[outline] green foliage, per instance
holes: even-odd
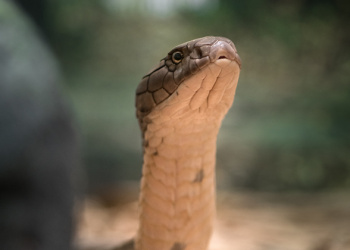
[[[238,186],[256,189],[283,190],[318,190],[350,186],[349,134],[350,122],[350,91],[349,85],[350,59],[349,52],[348,11],[341,1],[289,1],[257,0],[237,1],[221,0],[217,6],[200,10],[192,9],[182,9],[169,16],[158,16],[145,12],[129,11],[127,15],[107,7],[102,2],[90,1],[56,1],[50,8],[53,34],[51,39],[66,73],[70,92],[80,120],[85,142],[87,165],[91,173],[97,173],[102,168],[107,176],[109,171],[120,178],[138,178],[140,173],[141,151],[139,133],[134,115],[133,97],[138,80],[172,47],[184,41],[207,35],[218,35],[230,37],[235,43],[243,61],[243,65],[234,107],[224,122],[219,139],[218,160],[218,185],[225,187]]]

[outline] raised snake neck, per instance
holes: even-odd
[[[234,45],[229,39],[221,37],[204,37],[181,44],[172,49],[153,71],[144,76],[136,91],[136,102],[137,116],[143,136],[144,158],[139,202],[140,222],[138,233],[135,242],[135,250],[203,250],[207,249],[212,230],[212,226],[215,213],[215,160],[217,136],[222,120],[233,102],[240,71],[241,62]]]

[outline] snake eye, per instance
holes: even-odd
[[[177,64],[181,62],[183,58],[183,54],[179,51],[175,52],[172,54],[172,59],[173,63]]]

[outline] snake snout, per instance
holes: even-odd
[[[227,59],[232,61],[236,61],[240,68],[241,66],[241,60],[237,52],[235,47],[232,42],[230,43],[229,43],[224,40],[217,40],[212,46],[209,55],[211,62],[214,62],[218,60]]]

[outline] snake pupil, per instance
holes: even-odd
[[[172,57],[172,61],[177,64],[178,63],[183,59],[183,54],[180,52],[176,52],[174,53],[173,53]]]

